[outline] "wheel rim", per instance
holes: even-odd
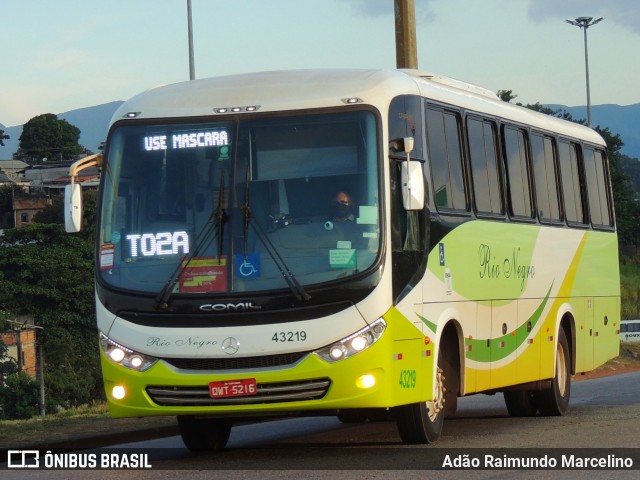
[[[434,394],[434,400],[426,402],[428,413],[429,418],[431,422],[435,422],[438,416],[443,409],[445,400],[444,395],[445,390],[444,383],[444,379],[443,370],[438,366],[436,377],[436,382]]]
[[[557,376],[559,393],[563,398],[566,394],[567,386],[567,369],[566,358],[564,348],[560,342],[558,345],[556,363],[557,361]]]

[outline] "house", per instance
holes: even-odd
[[[36,335],[35,329],[33,327],[33,319],[30,318],[25,321],[7,322],[12,328],[0,332],[0,341],[4,343],[8,348],[7,356],[15,360],[20,370],[35,378],[37,374]]]
[[[16,160],[0,160],[0,173],[2,173],[16,182],[22,179],[24,172],[28,167],[28,165],[24,162]]]
[[[26,197],[14,195],[13,200],[14,224],[15,228],[19,228],[24,225],[32,223],[34,217],[37,213],[45,208],[52,203],[50,198],[42,197]]]
[[[70,183],[69,168],[73,162],[71,161],[65,161],[61,162],[49,162],[45,164],[32,165],[25,169],[24,174],[25,181],[29,182],[30,190],[39,190],[50,194],[54,194],[61,191],[66,185]],[[97,188],[99,183],[100,173],[98,168],[90,168],[83,171],[83,175],[76,178],[76,183],[80,183],[85,187],[92,187]]]
[[[12,185],[16,182],[4,173],[0,173],[0,187],[6,185]]]

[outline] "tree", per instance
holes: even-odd
[[[30,418],[38,413],[38,405],[39,401],[38,394],[38,383],[31,377],[23,372],[11,373],[5,380],[4,384],[0,385],[0,404],[3,408],[0,412],[0,418],[11,419],[26,419]]]
[[[517,98],[517,95],[513,94],[513,90],[498,90],[497,95],[501,100],[510,103],[513,99]]]
[[[83,152],[84,148],[78,143],[81,130],[64,120],[59,120],[55,114],[42,114],[31,119],[24,125],[20,140],[19,148],[15,156],[17,159],[33,165],[41,163],[43,159],[52,160],[68,160]]]
[[[13,204],[12,202],[13,196],[13,187],[10,185],[4,185],[0,187],[0,229],[14,228]]]
[[[62,225],[46,224],[36,224],[6,231],[0,239],[0,303],[15,314],[30,314],[43,329],[41,335],[44,350],[46,403],[50,406],[73,406],[83,404],[103,397],[95,320],[93,266],[93,241],[90,235],[72,235],[65,233]]]
[[[10,136],[5,134],[4,130],[0,129],[0,146],[5,146],[4,141],[5,140],[10,139]]]

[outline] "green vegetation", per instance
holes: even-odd
[[[621,319],[640,319],[640,251],[633,254],[621,253],[620,260],[621,292]]]
[[[93,273],[94,261],[93,227],[87,228],[80,234],[69,235],[60,224],[35,224],[18,229],[6,230],[0,240],[0,305],[5,314],[31,316],[39,327],[37,342],[42,343],[44,354],[45,403],[47,412],[82,405],[103,398],[103,393],[97,344],[97,330],[95,322],[94,283]],[[9,373],[0,386],[0,418],[25,418],[39,411],[38,384],[26,380],[15,373]],[[94,218],[96,193],[87,191],[84,197],[87,218]]]

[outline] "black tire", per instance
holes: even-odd
[[[216,419],[200,418],[192,416],[178,416],[177,419],[180,432],[183,442],[188,449],[194,451],[223,449],[227,444],[230,434],[232,426],[231,420],[225,419]]]
[[[436,376],[436,398],[432,401],[416,403],[397,407],[396,418],[397,429],[404,444],[426,444],[435,442],[440,438],[442,431],[443,423],[445,415],[444,410],[445,394],[443,370],[439,366]]]
[[[448,357],[442,363],[445,389],[444,390],[444,414],[445,418],[454,416],[457,410],[458,396],[460,389],[459,383],[460,385],[459,377],[460,367],[458,358],[456,356],[456,361],[452,362]],[[448,344],[452,352],[454,348],[453,344]]]
[[[570,353],[567,339],[564,330],[560,327],[556,351],[556,364],[555,375],[548,389],[536,392],[534,399],[541,415],[546,416],[561,416],[565,414],[568,409],[570,397],[571,383],[571,364]]]
[[[538,408],[535,399],[534,392],[530,391],[518,390],[520,391],[504,391],[504,397],[505,403],[510,416],[515,417],[531,417],[536,415]]]

